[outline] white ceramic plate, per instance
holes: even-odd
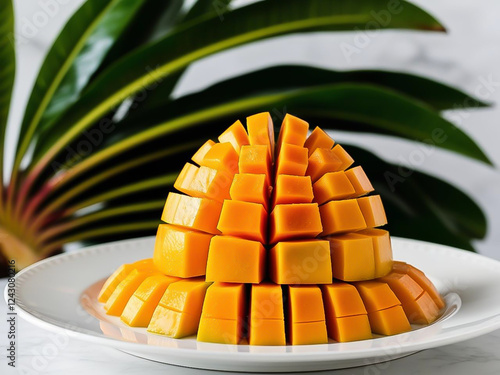
[[[176,340],[149,333],[144,329],[129,328],[117,318],[105,316],[101,305],[96,302],[97,293],[104,279],[121,264],[152,256],[154,238],[145,238],[95,246],[81,251],[60,255],[40,262],[20,272],[16,277],[17,311],[23,318],[40,327],[96,344],[106,345],[143,358],[183,366],[209,369],[258,372],[311,371],[366,365],[401,357],[424,349],[428,349],[472,338],[500,328],[500,262],[475,254],[443,246],[410,240],[393,238],[394,259],[406,261],[423,270],[446,297],[447,309],[438,321],[427,327],[416,327],[409,333],[357,342],[302,346],[262,347],[201,343],[192,338]]]

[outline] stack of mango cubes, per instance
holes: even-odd
[[[285,116],[276,142],[270,113],[260,113],[247,118],[247,128],[238,120],[219,136],[219,142],[207,141],[183,168],[174,185],[177,191],[168,195],[157,234],[153,258],[122,266],[105,282],[99,297],[109,315],[120,316],[123,322],[133,327],[147,327],[148,331],[176,338],[196,335],[199,341],[230,344],[285,345],[321,344],[334,340],[340,342],[370,339],[373,334],[391,335],[409,331],[412,324],[431,324],[439,315],[445,303],[434,286],[423,273],[409,264],[393,261],[389,232],[380,228],[387,223],[380,195],[372,194],[373,188],[361,166],[351,167],[354,161],[346,151],[317,126],[309,135],[309,123],[291,115]]]

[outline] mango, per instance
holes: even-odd
[[[278,175],[276,179],[275,187],[273,192],[272,205],[273,209],[277,205],[283,204],[304,203],[311,203],[314,197],[312,183],[309,176]]]
[[[136,290],[127,303],[121,315],[121,320],[128,324],[129,326],[140,327],[147,327],[162,296],[169,285],[179,280],[179,278],[172,277],[161,275],[154,275],[145,279]]]
[[[217,228],[217,224],[223,205],[219,202],[205,198],[200,198],[192,197],[175,193],[169,193],[161,218],[164,222],[197,230],[213,234],[219,234],[220,232]]]
[[[242,123],[238,120],[224,131],[218,138],[219,142],[223,143],[228,141],[232,146],[239,156],[240,155],[241,147],[245,145],[249,145],[250,143],[247,133]]]
[[[158,304],[150,322],[148,327],[148,331],[169,336],[175,338],[179,338],[192,335],[197,332],[206,291],[211,283],[206,282],[201,278],[195,278],[187,280],[181,280],[169,285]]]
[[[315,240],[307,240],[280,242],[271,248],[269,258],[269,273],[271,280],[277,284],[328,284],[332,282],[332,266],[328,241],[313,239]]]
[[[217,228],[222,234],[236,236],[251,240],[258,241],[264,244],[267,239],[267,213],[261,204],[246,202],[229,200],[225,200],[223,204],[218,223]]]
[[[269,242],[271,245],[284,240],[314,238],[323,231],[318,205],[314,203],[308,203],[306,204],[285,204],[275,206],[270,216],[270,225]]]
[[[159,271],[167,275],[185,278],[200,276],[205,275],[210,241],[213,235],[189,229],[168,224],[160,224],[157,233],[153,258],[155,266]]]
[[[154,272],[155,268],[152,257],[148,259],[140,260],[134,263],[130,264],[123,264],[116,270],[113,273],[105,282],[102,287],[98,296],[98,301],[102,303],[106,303],[109,298],[118,285],[135,269],[142,271],[150,270]]]
[[[231,236],[215,236],[211,240],[206,271],[206,281],[215,281],[239,283],[259,283],[264,279],[266,251],[263,245],[259,242]]]
[[[308,137],[303,146],[308,149],[308,156],[311,156],[317,148],[332,149],[335,143],[333,139],[320,128],[316,127],[311,133]]]

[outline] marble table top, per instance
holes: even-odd
[[[213,371],[176,367],[145,360],[126,354],[114,349],[91,344],[71,338],[66,342],[54,343],[49,332],[35,326],[19,317],[17,323],[17,350],[16,369],[10,368],[7,364],[6,352],[7,344],[7,307],[3,297],[0,302],[0,313],[2,317],[0,325],[0,375],[19,374],[49,374],[53,375],[104,374],[141,375],[168,374],[191,375],[214,374]],[[327,373],[343,375],[381,375],[404,374],[411,375],[439,373],[441,375],[500,374],[500,329],[490,334],[460,343],[420,352],[401,359],[375,365],[320,373]],[[0,291],[4,289],[7,280],[0,278]]]

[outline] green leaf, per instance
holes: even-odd
[[[471,239],[479,239],[485,236],[487,225],[484,213],[473,200],[457,188],[439,179],[418,171],[388,163],[371,153],[358,147],[343,145],[353,157],[357,164],[361,165],[370,179],[377,193],[381,195],[387,212],[389,223],[389,229],[393,235],[430,241],[472,250]]]
[[[69,243],[87,240],[93,240],[100,237],[115,235],[120,235],[127,236],[136,235],[138,232],[147,230],[148,232],[153,233],[153,230],[157,228],[160,220],[151,220],[149,221],[139,221],[122,224],[117,224],[110,226],[103,227],[82,232],[62,238],[48,244],[40,250],[40,256],[46,256],[59,249],[64,245]]]
[[[153,211],[156,217],[159,217],[161,210],[165,203],[165,199],[160,200],[142,202],[115,207],[107,208],[74,218],[70,218],[68,221],[58,224],[56,224],[45,230],[41,234],[37,239],[39,244],[43,244],[55,237],[58,237],[67,232],[74,234],[83,230],[87,230],[89,224],[97,225],[100,227],[112,225],[117,221],[108,219],[117,218],[122,224],[124,215],[138,213],[143,217],[147,211]]]
[[[438,110],[454,109],[459,104],[462,108],[475,107],[484,107],[489,105],[454,88],[426,78],[410,74],[375,70],[335,71],[300,65],[282,65],[266,68],[225,80],[201,91],[183,98],[183,107],[187,112],[198,109],[201,101],[205,106],[215,105],[233,100],[233,99],[279,92],[287,90],[309,88],[315,86],[338,83],[363,83],[376,85],[399,92],[418,100]],[[130,121],[135,121],[141,118],[153,119],[158,123],[172,117],[170,113],[164,110],[164,106],[169,104],[171,100],[169,94],[162,91],[163,83],[152,91],[145,106],[132,112]]]
[[[229,124],[229,119],[247,113],[270,110],[286,111],[306,118],[321,117],[339,120],[335,124],[337,129],[366,131],[387,134],[424,142],[436,138],[435,145],[486,162],[490,162],[477,145],[464,133],[431,109],[418,102],[399,94],[374,86],[355,84],[339,84],[335,85],[320,86],[302,90],[292,90],[278,93],[240,99],[206,108],[198,101],[199,109],[192,108],[194,103],[187,98],[179,99],[164,107],[164,111],[173,115],[172,119],[156,126],[146,127],[139,121],[132,121],[122,125],[119,133],[103,142],[105,148],[95,153],[85,160],[86,167],[94,165],[129,149],[164,136],[198,127],[217,120],[218,126],[221,130]],[[172,142],[178,142],[179,138],[172,138]],[[435,136],[438,128],[440,137]],[[212,128],[214,132],[220,129]]]
[[[0,0],[0,90],[0,207],[3,207],[3,193],[4,185],[3,181],[4,153],[4,148],[5,134],[8,118],[13,87],[15,75],[15,50],[14,19],[13,8],[11,0]]]
[[[183,23],[184,22],[195,20],[200,17],[205,17],[209,15],[217,14],[222,21],[225,13],[229,11],[229,5],[231,2],[231,0],[197,0],[183,19]]]
[[[386,2],[373,0],[332,2],[328,0],[289,0],[285,8],[281,0],[269,0],[256,3],[234,10],[226,15],[224,22],[220,22],[217,16],[178,30],[155,43],[145,46],[114,64],[97,78],[78,102],[58,122],[67,126],[57,126],[58,131],[50,131],[48,146],[36,153],[33,168],[37,174],[70,142],[84,130],[103,116],[127,97],[169,75],[181,70],[194,61],[218,52],[244,44],[263,39],[292,33],[322,31],[351,30],[357,27],[364,27],[368,21],[373,21],[373,9],[382,9],[386,7]],[[385,28],[405,28],[443,30],[442,26],[430,15],[409,3],[401,1],[404,11],[392,16]]]
[[[124,30],[137,10],[142,6],[144,0],[87,0],[68,21],[47,54],[40,70],[27,105],[20,132],[14,167],[14,173],[16,173],[35,133],[44,127],[46,123],[54,120],[80,97],[82,91],[116,40]]]

